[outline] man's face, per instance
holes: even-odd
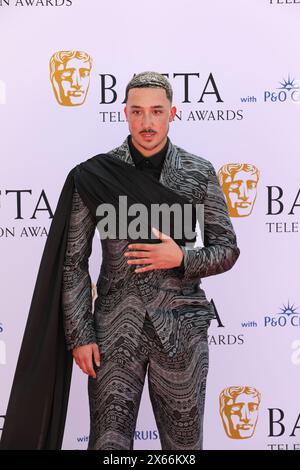
[[[73,58],[65,63],[59,65],[55,73],[53,86],[55,87],[56,93],[59,103],[68,106],[75,106],[80,105],[84,102],[89,85],[90,77],[90,70],[91,68],[89,62],[82,59]]]
[[[133,144],[144,156],[149,156],[158,152],[163,148],[167,140],[167,136],[169,128],[169,122],[173,120],[176,113],[176,108],[172,106],[166,95],[166,91],[161,88],[134,88],[129,90],[127,102],[124,110],[128,122]]]
[[[258,178],[257,174],[242,170],[230,175],[226,176],[222,188],[226,196],[230,217],[243,217],[251,214],[256,197]]]
[[[224,417],[222,417],[226,432],[229,437],[236,439],[243,439],[251,437],[254,432],[258,416],[259,399],[253,395],[242,393],[234,399],[228,399],[228,400],[223,411]]]

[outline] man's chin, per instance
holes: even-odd
[[[250,208],[244,209],[239,208],[236,210],[237,216],[238,217],[245,217],[250,215],[252,210],[252,207],[248,207]]]
[[[237,431],[237,433],[240,439],[245,439],[251,437],[253,434],[253,425],[249,425],[244,427],[239,427]]]
[[[75,106],[83,104],[84,100],[85,97],[83,96],[78,97],[70,96],[69,99],[69,103],[70,101],[71,105]]]
[[[143,140],[142,142],[137,142],[140,146],[141,147],[147,150],[154,150],[159,144],[159,142],[156,142]]]
[[[144,146],[146,148],[150,148],[148,149],[154,148],[160,143],[155,140],[155,136],[147,138],[146,137],[141,139],[139,142],[141,146]]]

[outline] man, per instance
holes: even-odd
[[[172,144],[168,137],[169,124],[176,116],[176,108],[172,104],[172,88],[166,77],[154,72],[145,72],[135,76],[127,85],[125,113],[129,126],[130,134],[123,144],[107,154],[112,158],[124,162],[132,172],[132,187],[143,177],[152,182],[156,179],[161,187],[165,187],[176,197],[194,205],[204,205],[204,248],[195,248],[189,244],[182,245],[170,236],[154,228],[158,243],[137,243],[118,238],[101,239],[103,258],[97,286],[98,295],[92,315],[91,283],[88,271],[88,263],[96,222],[95,215],[88,209],[75,187],[73,198],[63,276],[63,302],[66,342],[77,364],[89,377],[89,398],[91,423],[89,449],[132,449],[134,433],[145,376],[148,371],[149,392],[163,449],[201,449],[206,380],[208,365],[207,329],[214,314],[212,306],[199,286],[202,277],[218,274],[230,269],[239,257],[234,231],[228,215],[226,203],[211,163]],[[156,195],[154,190],[150,195],[145,187],[146,196],[153,202]]]
[[[250,387],[230,387],[223,390],[220,395],[220,412],[225,432],[226,432],[227,436],[233,439],[246,439],[252,437],[254,433],[258,417],[258,410],[261,398],[259,391],[257,389]]]

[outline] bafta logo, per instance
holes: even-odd
[[[226,198],[230,217],[245,217],[250,215],[253,209],[257,194],[257,187],[259,179],[259,171],[257,167],[251,164],[241,163],[230,163],[221,167],[218,173],[219,181],[223,192]]]
[[[92,59],[87,53],[80,51],[60,51],[53,54],[50,60],[50,77],[54,92],[58,103],[64,106],[81,106],[85,101],[89,87],[90,81],[90,75],[92,64]]]
[[[254,433],[258,417],[258,413],[261,397],[260,392],[254,388],[246,386],[232,386],[225,389],[221,392],[219,399],[220,406],[219,410],[225,432],[229,438],[236,439],[244,439],[251,438]]]

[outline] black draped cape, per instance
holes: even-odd
[[[103,202],[118,205],[118,196],[127,194],[128,204],[143,203],[148,207],[152,203],[185,204],[189,202],[186,198],[166,187],[153,177],[111,155],[100,154],[74,167],[68,175],[60,195],[44,249],[38,273],[11,391],[0,445],[0,449],[26,449],[30,450],[45,449],[60,449],[62,444],[69,394],[72,370],[72,353],[68,351],[65,343],[62,300],[62,286],[63,268],[68,235],[69,220],[72,207],[73,192],[75,187],[92,214],[96,214],[97,207]],[[158,242],[158,240],[152,239],[147,242]],[[184,240],[180,240],[179,244],[184,244]]]

